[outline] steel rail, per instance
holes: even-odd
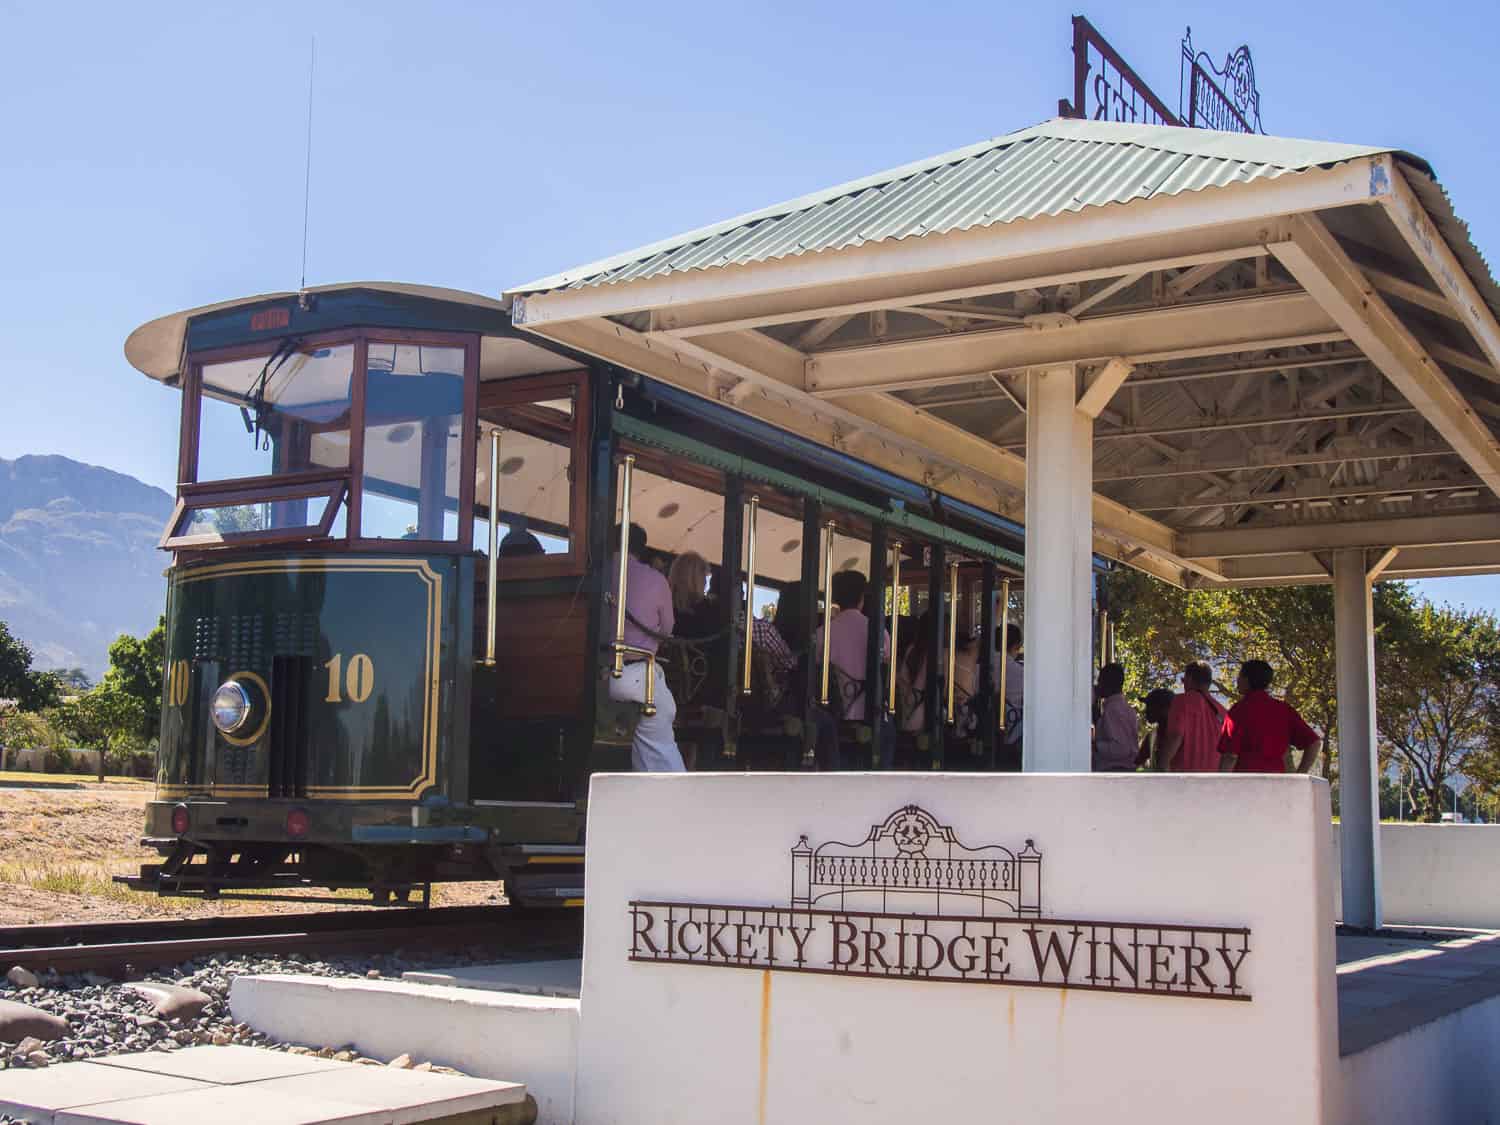
[[[0,962],[36,970],[54,969],[60,972],[98,971],[126,975],[135,970],[171,964],[210,954],[261,952],[331,953],[418,947],[428,949],[504,943],[505,948],[558,946],[577,947],[581,944],[581,912],[504,906],[500,907],[444,908],[419,915],[403,911],[374,916],[344,912],[102,924],[26,926],[0,930]]]

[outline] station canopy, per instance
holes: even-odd
[[[1060,119],[738,217],[508,290],[515,325],[755,415],[934,488],[1016,519],[1024,519],[1027,370],[1072,367],[1079,410],[1093,419],[1093,549],[1182,586],[1328,582],[1332,550],[1365,548],[1371,574],[1412,577],[1500,571],[1500,291],[1426,162],[1397,150],[1203,130]]]

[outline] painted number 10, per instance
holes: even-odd
[[[187,705],[191,684],[191,670],[188,660],[174,660],[168,666],[166,690],[168,701],[171,706],[181,707]]]
[[[345,668],[344,657],[341,653],[333,656],[324,666],[328,671],[328,684],[324,702],[333,703],[344,702],[345,693],[350,701],[361,703],[367,700],[374,688],[375,674],[373,663],[368,655],[359,652],[350,657]]]

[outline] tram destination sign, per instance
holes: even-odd
[[[720,904],[643,899],[629,902],[632,962],[827,974],[852,977],[1069,989],[1241,1001],[1252,999],[1246,981],[1251,931],[1239,926],[1052,918],[1042,914],[1042,857],[1031,839],[1017,852],[998,845],[964,846],[952,829],[916,805],[896,809],[859,844],[825,843],[814,849],[804,835],[791,851],[791,898],[788,906]]]

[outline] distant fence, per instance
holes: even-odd
[[[20,771],[45,772],[47,755],[51,752],[42,748],[14,748],[5,750],[3,762],[7,768]],[[71,757],[72,767],[70,772],[98,774],[100,750],[81,748],[69,748],[66,753]]]

